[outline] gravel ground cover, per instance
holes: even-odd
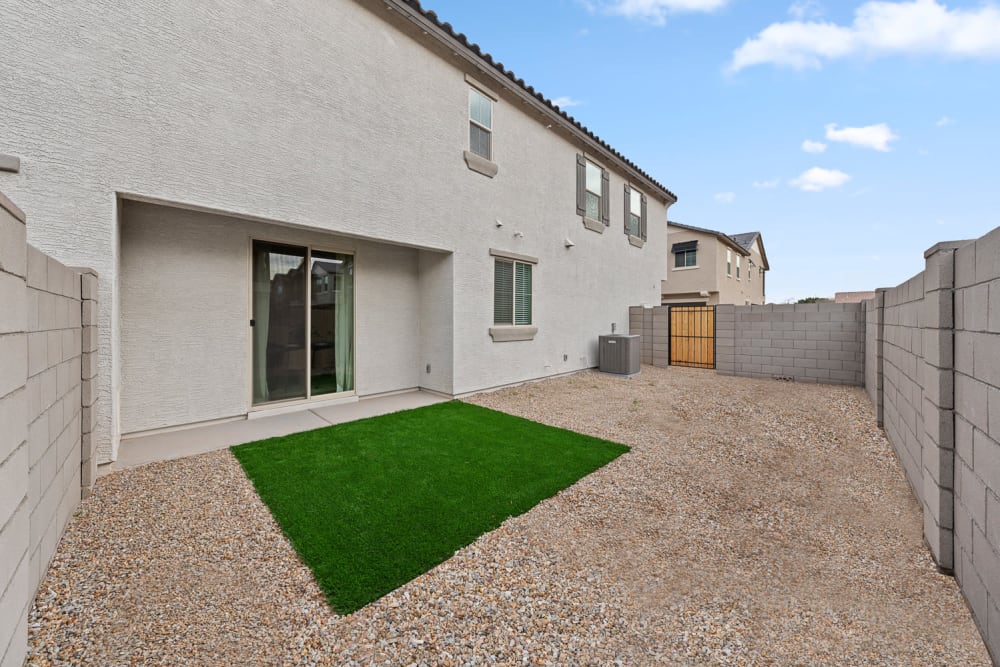
[[[470,402],[627,444],[633,451],[457,552],[452,559],[348,617],[334,615],[228,451],[144,466],[103,477],[68,529],[31,612],[29,664],[375,664],[990,665],[989,658],[953,579],[936,571],[922,542],[918,507],[860,389],[717,376],[708,370],[646,368],[631,380],[590,372],[472,397]]]

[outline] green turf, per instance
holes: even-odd
[[[304,562],[310,567],[334,610],[343,614],[354,612],[452,556],[455,551],[500,525],[506,518],[522,513],[627,451],[626,446],[544,425],[480,407],[454,401],[239,446],[232,450]]]

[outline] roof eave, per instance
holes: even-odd
[[[453,54],[464,59],[480,73],[488,77],[502,89],[515,95],[545,116],[555,121],[575,138],[586,145],[602,158],[613,163],[631,179],[641,182],[653,193],[659,196],[668,207],[677,202],[677,196],[643,172],[606,143],[529,86],[521,79],[514,79],[514,73],[503,68],[501,63],[494,62],[491,56],[480,51],[478,45],[469,43],[464,34],[455,32],[449,24],[437,21],[435,13],[424,11],[417,0],[383,0],[387,8],[398,12],[416,24],[425,32],[451,50]],[[434,14],[433,20],[427,13]]]

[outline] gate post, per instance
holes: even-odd
[[[735,375],[735,339],[736,335],[735,306],[731,304],[721,304],[715,306],[716,364],[717,373],[724,375]]]
[[[652,309],[652,339],[653,343],[652,354],[652,362],[655,367],[669,367],[669,306],[657,306]]]

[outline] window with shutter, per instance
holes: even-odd
[[[597,164],[589,160],[583,154],[577,154],[577,214],[583,217],[584,226],[593,231],[603,233],[603,227],[610,225],[609,201],[610,176],[609,172]]]
[[[497,257],[495,261],[494,282],[494,325],[526,326],[532,324],[532,263]]]

